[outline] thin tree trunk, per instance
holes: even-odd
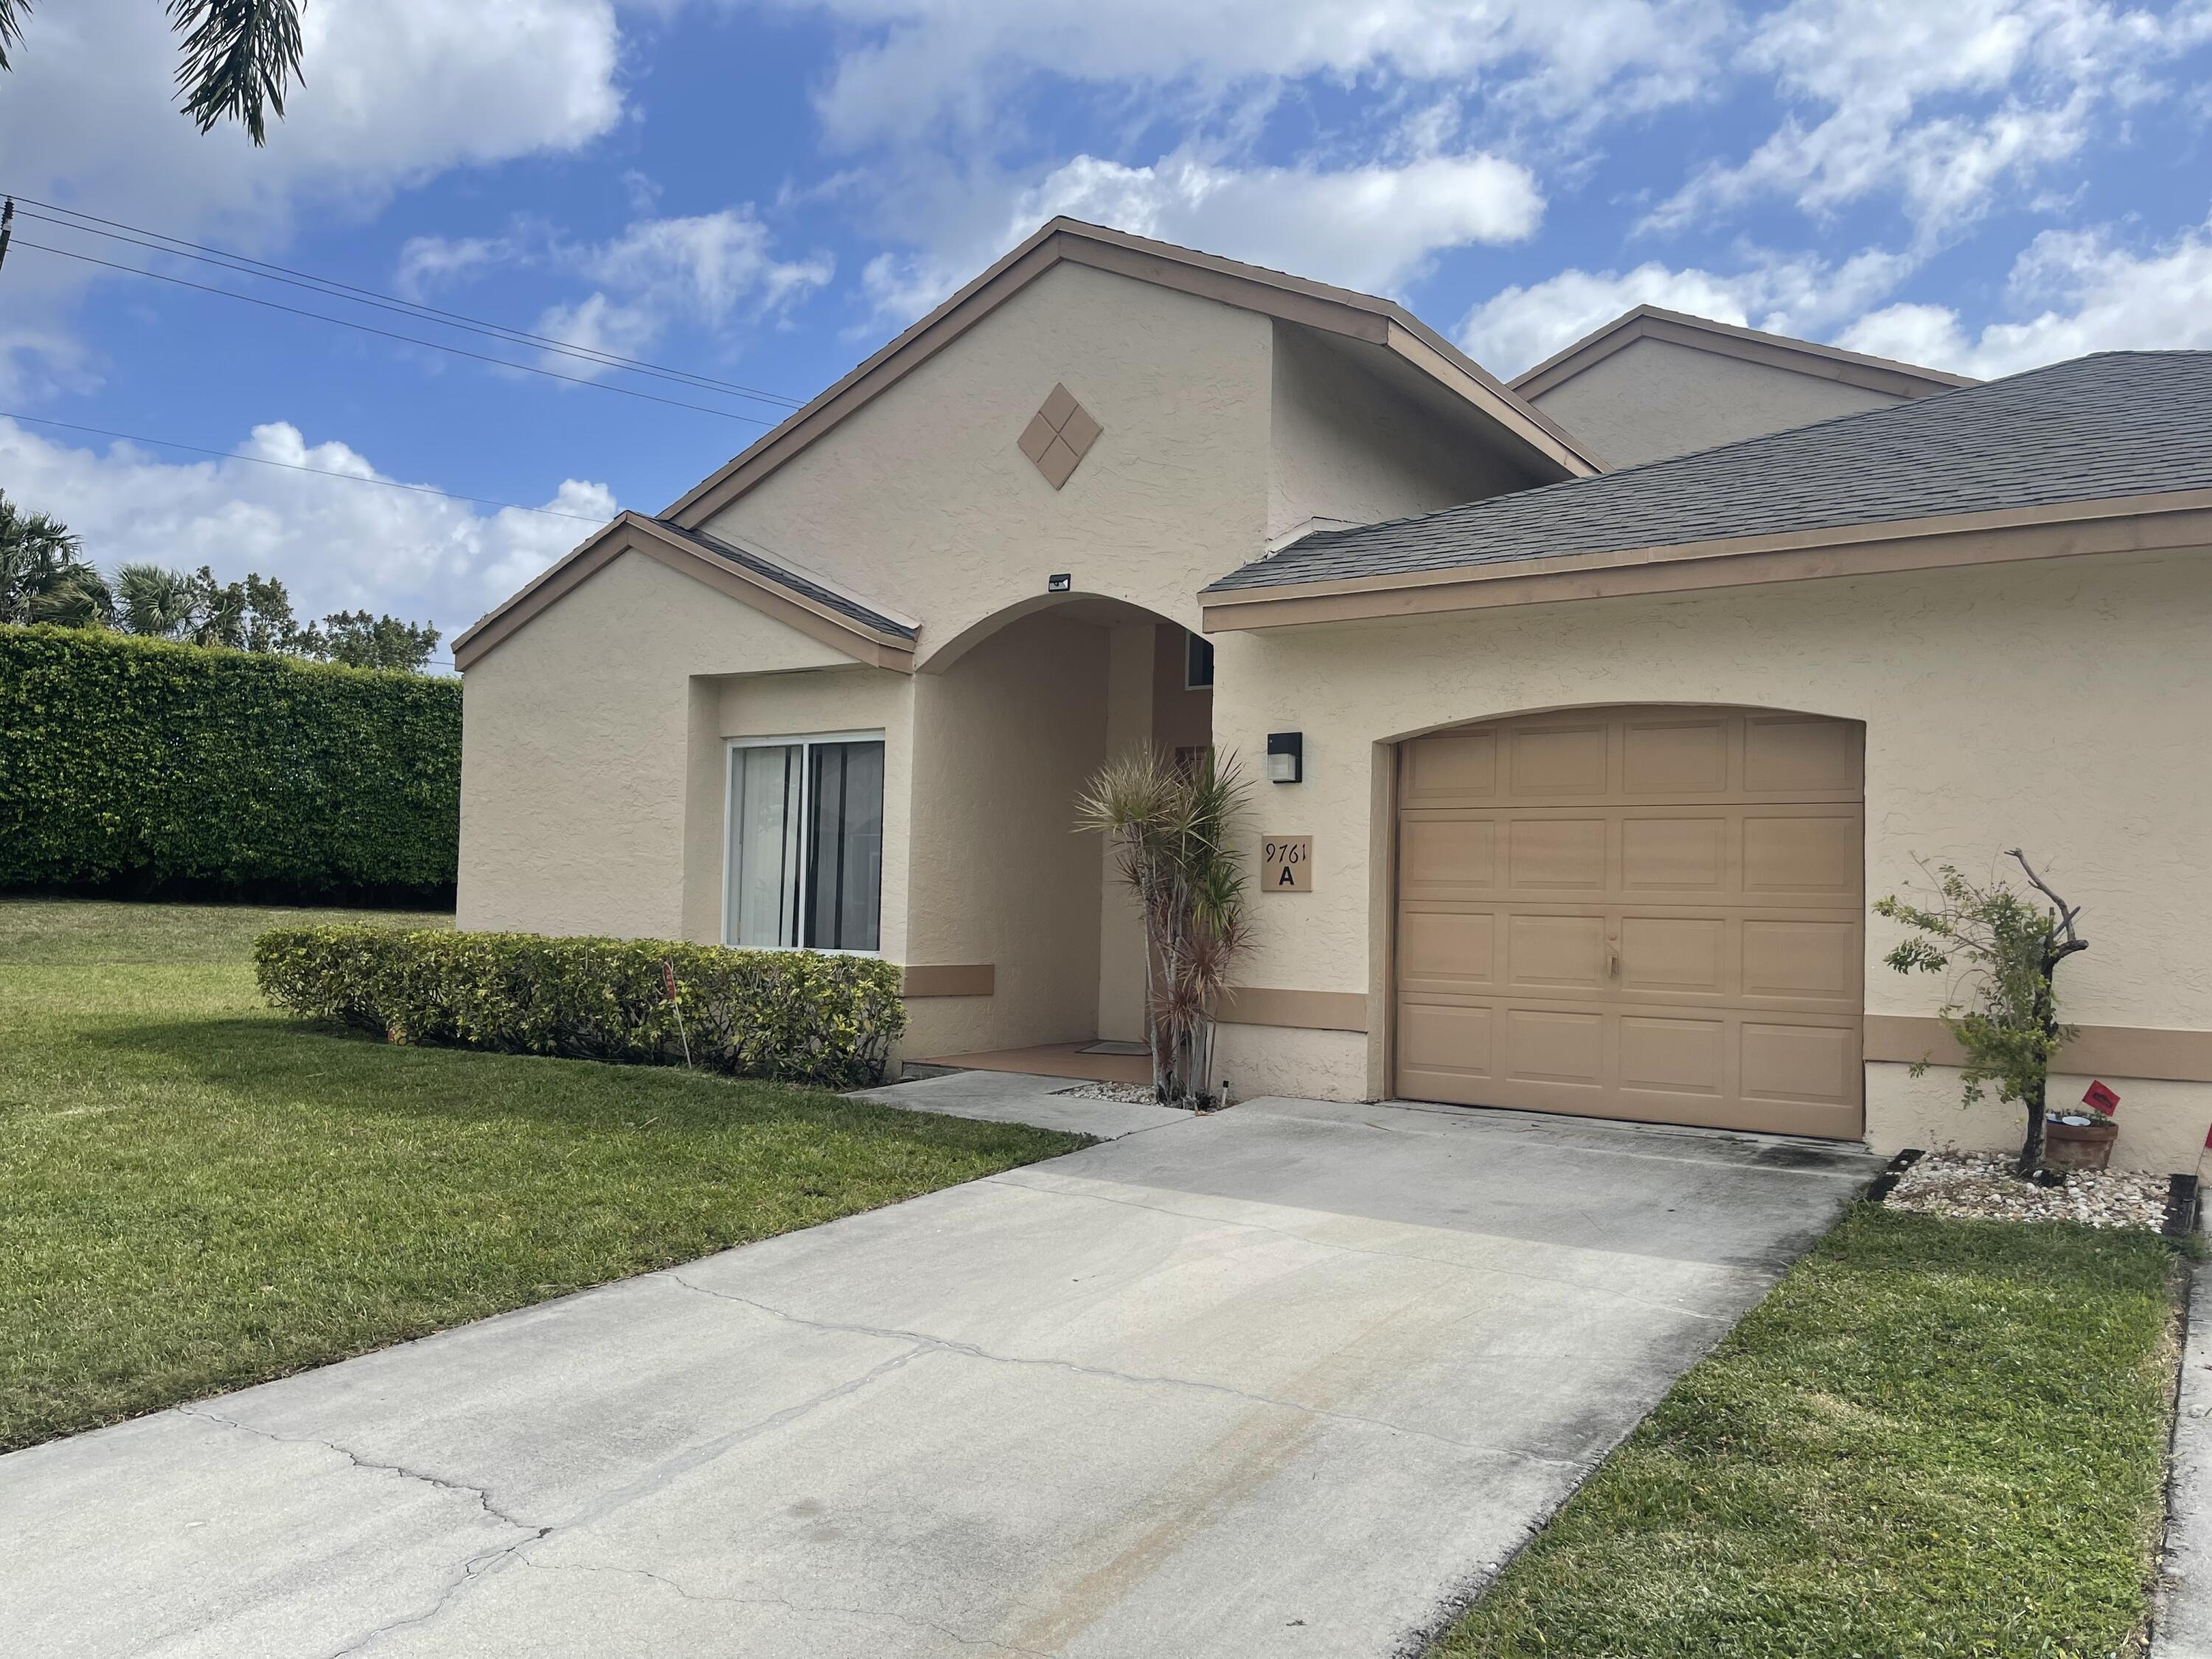
[[[2045,1153],[2048,1063],[2042,1073],[2023,1093],[2027,1118],[2026,1134],[2017,1170],[2023,1176],[2033,1176],[2043,1167]],[[2058,1030],[2055,1016],[2055,991],[2053,977],[2060,956],[2046,951],[2041,965],[2042,988],[2036,999],[2035,1013],[2047,1043],[2055,1040]]]

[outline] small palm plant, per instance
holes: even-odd
[[[1246,801],[1246,788],[1234,761],[1217,762],[1211,750],[1186,767],[1147,745],[1101,768],[1078,800],[1078,829],[1105,833],[1113,849],[1117,872],[1139,902],[1146,935],[1146,1004],[1154,1090],[1161,1101],[1204,1108],[1213,1104],[1214,1008],[1229,987],[1231,971],[1247,939],[1245,869],[1231,835]]]

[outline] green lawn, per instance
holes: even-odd
[[[544,1298],[967,1181],[1084,1145],[1069,1134],[910,1113],[811,1091],[651,1069],[390,1046],[307,1028],[264,1008],[252,983],[250,943],[264,927],[352,914],[232,907],[0,900],[0,1450],[337,1358]],[[447,918],[384,915],[394,925],[445,925]]]
[[[1887,1659],[1887,1656],[2086,1659],[2137,1651],[2162,1498],[2175,1316],[2170,1249],[2151,1235],[2094,1232],[2070,1225],[1952,1223],[1861,1206],[1672,1394],[1431,1651],[1431,1659]]]

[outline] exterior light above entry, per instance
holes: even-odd
[[[1272,732],[1267,736],[1266,769],[1268,781],[1274,783],[1297,783],[1302,781],[1303,766],[1303,732]]]

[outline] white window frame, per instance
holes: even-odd
[[[720,938],[724,946],[744,949],[811,951],[819,953],[879,957],[883,951],[792,945],[737,946],[734,939],[736,890],[732,878],[738,750],[752,748],[801,746],[803,751],[817,744],[862,742],[885,743],[884,729],[726,738],[726,772],[722,805],[723,827],[721,863],[722,887]],[[798,820],[804,845],[811,805],[811,769],[807,754],[802,752],[799,780]],[[886,743],[884,788],[886,817],[890,782]],[[879,913],[878,930],[881,939],[883,922]]]

